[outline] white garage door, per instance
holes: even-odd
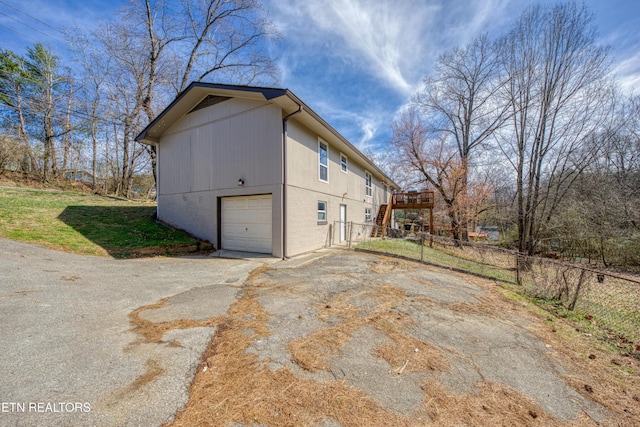
[[[272,195],[262,195],[258,196],[236,197],[222,198],[222,222],[221,226],[222,238],[222,249],[263,253],[272,253]]]

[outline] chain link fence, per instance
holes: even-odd
[[[551,302],[571,312],[581,315],[612,337],[618,339],[627,344],[640,344],[640,279],[606,271],[592,269],[588,267],[561,262],[551,259],[529,256],[515,253],[518,260],[516,282],[527,295]],[[635,349],[640,356],[640,346]]]
[[[555,307],[561,316],[576,316],[590,322],[593,326],[618,342],[627,345],[640,357],[640,278],[592,268],[586,265],[571,264],[553,259],[526,255],[493,245],[460,241],[440,236],[435,236],[413,228],[408,230],[387,229],[383,239],[381,228],[373,223],[337,222],[333,223],[331,235],[333,245],[403,257],[467,273],[483,276],[516,285],[511,288],[522,294],[534,298],[547,307]]]

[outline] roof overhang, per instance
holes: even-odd
[[[164,132],[186,115],[207,96],[211,95],[271,102],[277,105],[282,109],[284,117],[301,109],[299,113],[295,115],[295,119],[303,124],[331,144],[335,146],[351,159],[359,159],[361,163],[371,169],[371,173],[382,178],[383,183],[394,189],[401,188],[376,165],[320,116],[288,89],[256,87],[252,86],[232,85],[198,82],[193,82],[181,93],[136,137],[137,141],[151,145],[157,145]]]

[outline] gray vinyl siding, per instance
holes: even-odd
[[[222,198],[227,197],[272,194],[272,255],[283,256],[281,243],[282,165],[282,123],[283,113],[280,107],[269,102],[234,98],[185,115],[162,134],[157,146],[158,154],[158,215],[160,219],[184,229],[198,237],[218,245],[218,209]],[[328,182],[320,181],[318,171],[318,135],[301,124],[294,116],[288,123],[287,157],[286,256],[292,256],[320,248],[328,244],[330,226],[340,219],[340,204],[347,205],[347,222],[361,223],[365,222],[365,208],[371,208],[372,219],[378,214],[379,204],[388,202],[383,199],[384,189],[379,178],[363,160],[328,133],[323,141],[328,145]],[[317,201],[327,201],[327,222],[322,224],[317,221]],[[365,190],[365,170],[372,173],[372,197],[367,197]],[[348,173],[343,173],[340,167],[340,152],[348,157]],[[245,186],[238,186],[238,179],[244,179]]]
[[[230,100],[187,114],[163,135],[158,145],[159,177],[158,193],[159,218],[182,228],[199,237],[217,244],[218,202],[219,197],[260,194],[273,194],[273,255],[281,256],[280,240],[281,182],[281,152],[282,132],[281,109],[271,103],[236,99]],[[245,186],[238,186],[238,179],[244,179]]]
[[[348,173],[342,173],[340,166],[340,150],[326,140],[329,148],[328,183],[319,180],[318,169],[318,136],[294,120],[290,120],[288,127],[287,158],[287,248],[290,256],[324,247],[328,242],[329,226],[340,219],[339,214],[340,204],[347,205],[347,222],[364,223],[365,208],[371,208],[373,220],[377,214],[380,204],[388,202],[383,201],[384,188],[379,179],[356,158],[348,155]],[[327,224],[317,224],[317,201],[327,201]],[[365,189],[365,169],[372,173],[372,197],[367,197]]]
[[[160,178],[161,194],[192,192],[237,187],[238,179],[243,178],[247,186],[276,184],[281,183],[281,109],[270,104],[244,100],[232,99],[188,114],[172,128],[164,134],[158,147],[162,154],[161,162],[166,161],[170,165]],[[224,109],[234,113],[228,117],[222,117],[207,110]],[[224,108],[228,104],[241,104],[247,109],[243,112],[237,112],[238,108]],[[212,116],[217,118],[212,122],[206,121]]]

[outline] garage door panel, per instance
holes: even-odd
[[[264,253],[272,253],[272,195],[262,195],[261,196],[231,197],[222,199],[222,249]]]

